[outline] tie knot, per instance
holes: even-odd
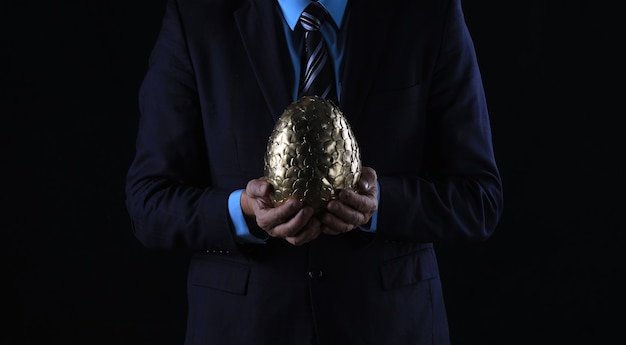
[[[326,17],[327,13],[325,9],[317,1],[313,1],[308,5],[302,13],[300,17],[299,21],[303,28],[307,31],[317,31],[321,26],[321,24]]]

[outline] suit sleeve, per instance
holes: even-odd
[[[389,239],[427,242],[442,240],[459,240],[480,241],[489,238],[499,222],[503,203],[501,178],[494,157],[489,117],[481,78],[473,43],[464,20],[460,2],[456,0],[451,0],[440,48],[435,61],[428,93],[426,140],[423,159],[425,163],[420,176],[379,175],[381,194],[378,234]]]
[[[126,186],[126,204],[136,237],[148,248],[185,248],[195,250],[232,250],[236,249],[228,211],[228,198],[232,190],[222,190],[212,186],[195,78],[186,43],[176,1],[168,1],[160,33],[150,56],[148,70],[139,91],[139,102],[140,114],[135,156],[127,173]]]

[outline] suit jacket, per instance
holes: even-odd
[[[380,8],[380,1],[350,1],[340,108],[351,124],[361,150],[363,165],[376,169],[381,187],[377,232],[372,234],[356,230],[340,236],[321,236],[309,244],[297,247],[271,238],[263,245],[246,245],[235,240],[226,202],[231,191],[244,188],[249,180],[263,176],[263,159],[268,139],[276,119],[291,101],[294,76],[277,4],[268,0],[169,0],[140,93],[140,116],[135,158],[127,175],[127,204],[135,234],[145,246],[153,248],[189,248],[191,255],[188,279],[189,310],[186,344],[328,344],[449,344],[448,326],[433,241],[486,240],[496,227],[502,208],[501,180],[494,158],[488,113],[474,47],[464,21],[460,0],[394,0]]]

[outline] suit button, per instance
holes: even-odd
[[[312,270],[308,272],[309,277],[312,279],[318,279],[322,278],[322,271],[320,270]]]

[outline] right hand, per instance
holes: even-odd
[[[283,204],[275,207],[270,197],[271,186],[264,177],[253,180],[249,181],[244,192],[242,193],[240,201],[243,213],[249,221],[253,221],[270,236],[278,238],[282,238],[293,245],[298,246],[311,241],[318,237],[321,232],[321,224],[317,218],[313,217],[314,211],[312,207],[304,206],[302,202],[294,198],[290,199]]]

